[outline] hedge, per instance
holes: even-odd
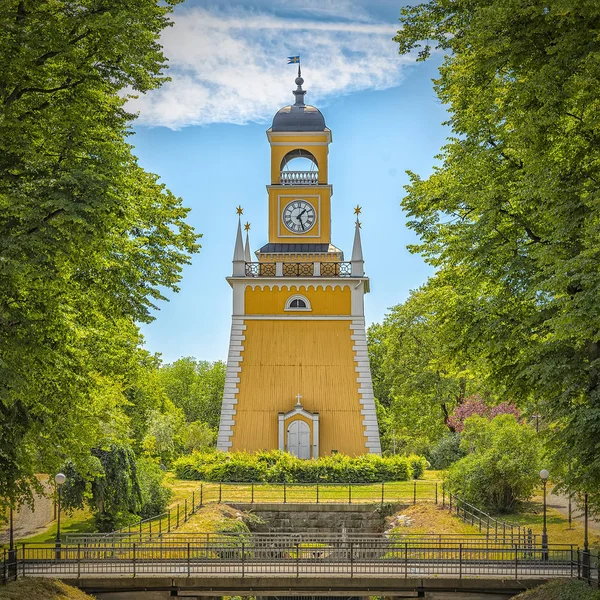
[[[178,479],[219,482],[320,483],[373,483],[385,481],[403,481],[421,477],[427,465],[425,458],[415,455],[382,457],[372,454],[353,457],[337,454],[310,460],[302,460],[282,451],[264,451],[255,453],[236,452],[227,454],[222,452],[196,453],[181,457],[174,462],[173,467]]]

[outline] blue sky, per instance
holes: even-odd
[[[218,4],[196,0],[175,7],[174,24],[161,39],[170,62],[171,83],[131,103],[139,113],[133,141],[141,166],[160,175],[162,181],[192,209],[189,220],[202,235],[202,249],[184,271],[180,292],[161,305],[153,323],[142,327],[148,350],[161,353],[166,363],[185,355],[207,360],[226,359],[231,316],[231,290],[225,279],[230,273],[237,222],[235,206],[244,206],[244,219],[251,223],[250,239],[253,251],[267,242],[267,196],[265,188],[269,177],[269,147],[265,133],[277,109],[292,102],[296,67],[287,64],[287,55],[301,55],[307,102],[321,109],[334,138],[330,150],[330,181],[333,185],[332,241],[350,257],[353,234],[353,206],[362,205],[362,234],[366,273],[371,279],[371,292],[366,299],[367,324],[382,320],[388,308],[404,300],[410,291],[423,283],[432,270],[418,257],[407,252],[406,245],[415,241],[399,205],[408,179],[406,169],[427,177],[449,131],[441,124],[448,116],[431,88],[441,57],[415,64],[412,58],[399,56],[393,38],[401,4],[387,0],[260,0]]]

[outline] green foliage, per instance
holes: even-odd
[[[398,456],[382,457],[371,454],[354,457],[350,457],[338,454],[311,460],[302,460],[281,451],[250,453],[239,452],[228,454],[218,452],[206,453],[195,453],[190,456],[182,456],[174,462],[173,466],[178,478],[195,480],[233,482],[311,483],[324,482],[339,483],[395,481],[403,481],[421,476],[428,463],[423,457],[413,456],[406,457]]]
[[[452,465],[448,473],[448,488],[463,499],[481,508],[496,512],[509,512],[514,510],[516,504],[529,498],[539,483],[540,457],[540,449],[536,431],[527,425],[519,424],[514,416],[506,414],[495,417],[490,421],[484,417],[474,416],[467,419],[461,437],[460,447],[467,455]]]
[[[600,591],[594,588],[584,581],[570,580],[555,580],[526,591],[514,597],[513,600],[600,600]]]
[[[199,421],[194,421],[184,426],[181,432],[181,441],[184,451],[189,454],[195,451],[206,451],[215,446],[215,440],[216,436],[214,431],[206,423]]]
[[[142,458],[137,460],[137,470],[140,487],[141,499],[141,507],[137,514],[143,519],[150,518],[165,512],[172,494],[171,490],[163,484],[165,473],[156,463],[150,460]]]
[[[66,465],[65,470],[67,478],[62,490],[65,509],[81,508],[85,502],[95,513],[97,531],[108,532],[127,522],[132,520],[132,514],[137,513],[141,505],[141,495],[135,458],[131,449],[125,446],[113,444],[108,447],[92,448],[91,457],[86,463],[84,471],[77,470],[72,463]]]
[[[182,268],[198,248],[194,231],[184,222],[188,211],[153,175],[140,168],[127,141],[133,116],[125,111],[125,90],[142,93],[161,86],[166,60],[157,41],[176,1],[136,0],[132,2],[106,2],[102,0],[5,0],[0,6],[0,295],[0,502],[16,502],[31,496],[31,488],[37,485],[35,472],[55,472],[66,460],[86,461],[90,448],[107,438],[120,439],[128,428],[122,412],[123,392],[138,364],[140,336],[137,323],[151,321],[151,312],[168,289],[176,291]]]
[[[437,271],[427,287],[438,297],[437,311],[445,339],[454,340],[449,355],[459,365],[471,360],[484,364],[495,384],[506,388],[509,398],[525,402],[535,397],[538,411],[551,426],[546,431],[557,461],[566,467],[555,471],[572,490],[592,492],[599,506],[600,455],[596,441],[600,435],[600,294],[600,236],[600,142],[598,126],[600,77],[598,45],[599,3],[589,0],[551,0],[544,2],[434,0],[402,9],[397,41],[402,54],[419,47],[422,59],[429,57],[431,40],[444,51],[444,62],[434,86],[441,102],[448,106],[452,136],[440,152],[440,165],[426,180],[413,173],[402,204],[422,244],[411,249],[420,252]]]
[[[432,291],[422,289],[412,292],[405,302],[392,308],[382,324],[373,324],[368,331],[368,345],[376,397],[385,398],[377,414],[384,453],[413,452],[423,453],[448,431],[454,431],[448,419],[453,410],[462,403],[467,394],[484,389],[485,380],[474,361],[467,359],[460,362],[454,361],[454,338],[446,337],[438,313],[439,298]]]
[[[164,473],[156,463],[144,458],[136,460],[133,451],[129,447],[113,444],[105,448],[93,448],[88,460],[77,468],[71,463],[67,463],[63,469],[66,476],[66,481],[62,488],[63,505],[66,510],[79,509],[87,505],[93,510],[98,531],[109,532],[140,517],[147,518],[163,513],[171,496],[171,491],[163,485]]]
[[[411,454],[406,457],[411,469],[413,479],[420,479],[425,471],[429,466],[429,464],[426,458],[422,456]]]
[[[189,357],[180,359],[171,364],[165,365],[160,369],[160,381],[165,392],[174,405],[184,410],[186,422],[202,421],[214,430],[218,429],[220,417],[220,412],[225,379],[226,364],[221,361],[212,362],[202,361]]]
[[[437,441],[430,450],[429,459],[433,469],[444,470],[460,459],[465,456],[465,453],[460,447],[461,434],[449,432]]]
[[[174,458],[178,453],[180,446],[178,436],[178,432],[184,425],[184,418],[181,410],[174,410],[166,413],[162,413],[157,410],[152,410],[148,413],[146,432],[142,445],[145,456],[158,459],[165,465],[169,466]]]

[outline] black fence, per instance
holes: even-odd
[[[598,554],[585,553],[572,546],[551,545],[547,548],[500,544],[489,544],[485,547],[471,543],[456,543],[452,545],[424,544],[413,546],[408,541],[382,540],[333,540],[325,538],[308,541],[293,541],[283,536],[247,537],[240,536],[218,541],[172,541],[124,542],[93,547],[66,544],[59,547],[25,544],[19,545],[11,561],[4,551],[3,580],[24,576],[54,576],[64,578],[104,575],[129,577],[142,576],[213,576],[223,578],[265,577],[269,576],[304,577],[324,576],[373,578],[384,577],[409,578],[424,577],[472,578],[477,577],[510,579],[531,578],[580,578],[598,586]]]
[[[254,483],[237,483],[227,482],[203,483],[186,499],[162,514],[132,523],[116,531],[104,534],[92,534],[94,538],[100,537],[108,541],[116,536],[134,538],[138,541],[162,537],[175,531],[202,507],[208,504],[217,503],[366,503],[382,504],[427,502],[438,503],[441,499],[439,483],[413,480],[401,482],[385,482],[373,484],[350,483],[346,484],[327,483],[305,484],[288,483],[276,484],[258,482]],[[89,534],[68,534],[64,540],[75,542],[80,539],[89,537]]]

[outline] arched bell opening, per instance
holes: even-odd
[[[295,149],[286,154],[281,161],[280,170],[280,183],[284,185],[318,185],[318,163],[314,155],[308,151],[303,149]]]

